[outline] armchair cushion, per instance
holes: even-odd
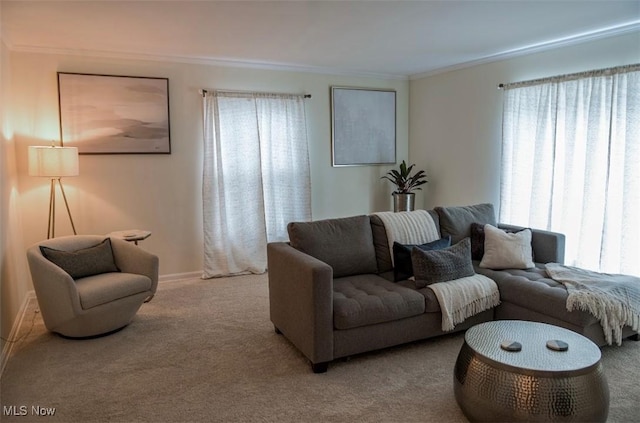
[[[117,272],[115,273],[102,273],[86,277],[76,280],[76,285],[82,309],[85,310],[123,298],[150,290],[153,282],[147,276],[135,274]]]
[[[66,272],[75,280],[85,277],[103,273],[116,272],[120,271],[115,263],[110,239],[107,238],[98,244],[93,246],[72,251],[59,250],[44,246],[40,246],[40,250],[44,257],[55,264]]]

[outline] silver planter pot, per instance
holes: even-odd
[[[415,193],[401,194],[397,194],[392,194],[394,201],[394,212],[413,211],[415,206]]]

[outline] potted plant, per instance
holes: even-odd
[[[399,171],[394,169],[391,170],[384,176],[380,179],[386,179],[392,182],[396,187],[392,194],[394,198],[394,212],[403,211],[410,211],[414,210],[414,202],[415,194],[411,191],[416,190],[421,190],[420,186],[428,182],[424,170],[419,170],[413,176],[411,173],[415,165],[414,163],[407,167],[404,159],[399,167]]]

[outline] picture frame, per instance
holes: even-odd
[[[58,94],[61,144],[67,147],[77,147],[80,154],[171,154],[169,107],[169,78],[144,77],[58,72]]]
[[[332,163],[333,167],[395,164],[396,160],[396,91],[388,89],[331,86],[331,137]]]

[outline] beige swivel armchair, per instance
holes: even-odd
[[[34,287],[44,323],[48,330],[69,337],[87,337],[105,334],[121,329],[129,323],[145,300],[150,299],[155,294],[158,281],[159,257],[123,240],[93,235],[77,235],[51,239],[37,243],[27,250],[27,256]],[[103,258],[106,247],[112,251],[110,266],[100,265],[105,260],[96,259],[96,247],[100,249]],[[66,271],[51,260],[62,264]],[[79,267],[79,273],[75,271]]]

